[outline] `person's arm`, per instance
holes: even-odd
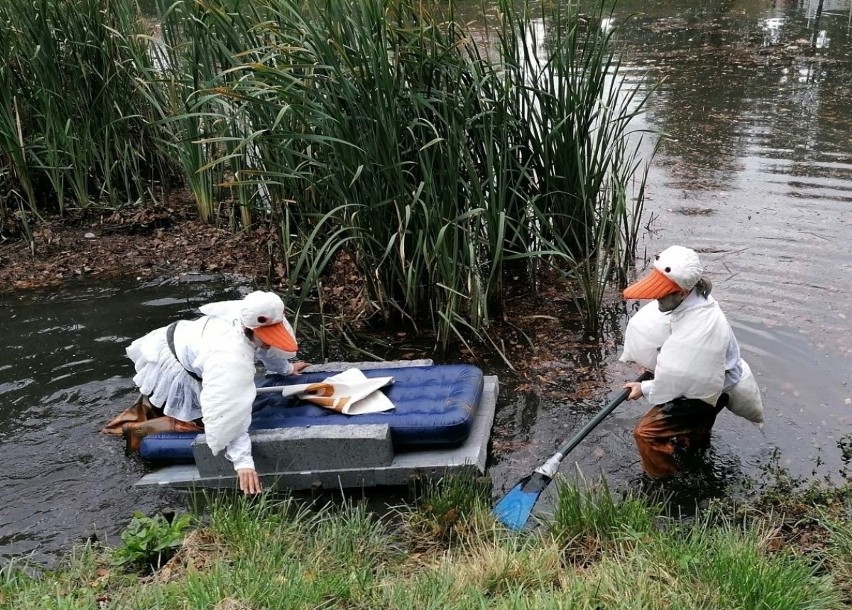
[[[259,360],[269,372],[284,375],[289,375],[294,373],[294,366],[289,359],[289,355],[274,347],[270,347],[266,349],[260,348],[256,349],[256,355]]]
[[[256,354],[258,358],[263,364],[269,372],[285,375],[293,375],[300,374],[303,369],[310,365],[310,363],[301,361],[290,362],[289,355],[273,347],[266,349],[257,349]]]
[[[203,378],[200,401],[207,443],[214,455],[226,448],[226,458],[232,461],[240,479],[241,489],[247,493],[259,492],[259,484],[251,456],[251,444],[247,433],[251,420],[252,405],[256,396],[254,358],[254,349],[238,335],[229,333],[207,344],[197,362],[202,371]]]
[[[248,433],[243,433],[232,441],[227,445],[225,455],[232,463],[237,474],[240,488],[242,492],[250,495],[254,495],[262,491],[262,486],[256,471],[251,451],[251,441]]]

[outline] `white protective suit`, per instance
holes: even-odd
[[[256,395],[255,376],[255,361],[260,360],[270,372],[287,375],[294,371],[289,359],[296,355],[275,348],[263,349],[255,346],[244,333],[239,314],[240,300],[208,304],[200,308],[204,316],[195,320],[178,322],[174,332],[175,357],[167,343],[167,327],[159,328],[136,340],[127,349],[127,355],[134,361],[136,373],[133,379],[143,395],[147,395],[153,405],[163,409],[165,415],[187,422],[202,418],[207,443],[214,455],[225,449],[227,458],[233,463],[235,470],[254,467],[248,430],[251,421],[252,407]],[[202,378],[203,383],[193,378],[188,371]]]
[[[738,343],[730,326],[714,298],[709,295],[705,298],[693,290],[672,312],[660,313],[656,300],[646,304],[631,320],[626,333],[625,350],[620,360],[633,361],[654,371],[654,379],[642,382],[642,393],[652,405],[663,404],[680,397],[701,400],[714,406],[722,393],[739,383],[742,370]],[[635,318],[637,327],[630,329]]]

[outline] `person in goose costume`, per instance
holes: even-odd
[[[644,277],[624,290],[625,299],[653,299],[657,302],[645,305],[630,320],[625,335],[625,349],[620,360],[636,362],[654,373],[653,379],[641,382],[627,382],[624,387],[630,389],[629,401],[645,397],[652,406],[635,427],[634,434],[644,472],[653,479],[677,474],[679,458],[683,451],[706,447],[718,413],[728,404],[729,396],[747,374],[748,379],[738,391],[747,394],[747,413],[736,413],[756,422],[762,422],[763,414],[759,391],[748,367],[740,357],[740,349],[732,329],[718,304],[710,294],[712,286],[709,280],[702,278],[703,269],[696,251],[675,244],[655,257],[652,270]]]
[[[255,378],[255,362],[259,360],[270,372],[287,375],[300,373],[309,363],[303,362],[290,363],[298,348],[292,327],[284,316],[284,304],[280,297],[271,292],[255,291],[240,300],[215,302],[200,307],[202,318],[180,321],[155,330],[132,342],[125,352],[135,365],[136,374],[133,379],[142,394],[140,401],[107,425],[103,432],[124,435],[130,451],[138,450],[140,439],[148,434],[167,430],[204,432],[207,443],[214,455],[224,450],[227,458],[233,463],[241,490],[248,494],[260,493],[261,486],[252,458],[251,443],[248,433],[256,391]]]

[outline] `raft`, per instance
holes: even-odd
[[[498,378],[486,375],[476,366],[464,364],[435,365],[429,360],[384,362],[330,363],[310,367],[300,376],[270,376],[258,381],[258,388],[320,382],[334,373],[357,367],[367,377],[393,377],[393,383],[382,390],[394,405],[391,411],[350,416],[278,393],[259,393],[254,405],[250,431],[256,468],[264,484],[296,489],[330,485],[335,488],[407,484],[411,477],[438,477],[468,471],[484,474],[488,440],[496,406]],[[180,488],[207,487],[231,487],[236,484],[232,466],[222,455],[212,456],[201,433],[160,433],[142,439],[139,456],[158,468],[144,477],[136,485],[153,485]]]

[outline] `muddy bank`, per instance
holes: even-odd
[[[73,211],[65,215],[48,217],[34,228],[32,245],[19,237],[8,238],[0,243],[0,285],[5,290],[41,288],[85,277],[111,278],[134,277],[142,279],[192,272],[235,274],[276,288],[284,282],[283,268],[277,268],[270,254],[275,252],[275,239],[269,228],[258,226],[238,233],[198,222],[193,204],[176,201],[170,205],[148,204],[143,208]]]

